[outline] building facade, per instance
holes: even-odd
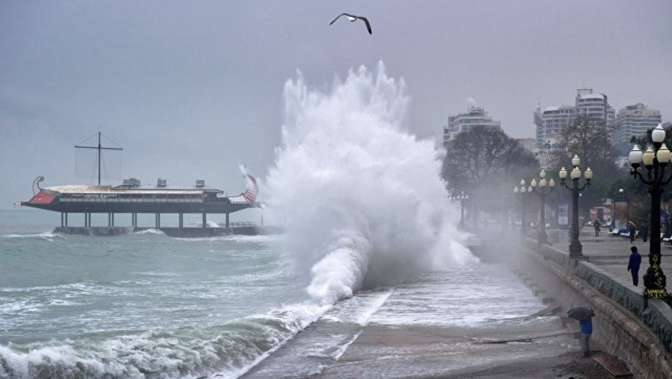
[[[470,106],[467,112],[451,116],[448,119],[448,125],[443,128],[443,145],[445,146],[459,133],[475,126],[481,126],[497,128],[501,128],[501,122],[493,119],[489,115],[482,107]]]
[[[583,88],[581,89],[577,89],[577,94],[575,100],[575,106],[577,115],[585,116],[591,119],[600,120],[604,121],[607,126],[613,127],[615,124],[615,111],[609,104],[607,95],[600,93],[595,93],[592,88]]]
[[[554,149],[558,148],[561,141],[562,130],[573,123],[576,116],[576,108],[572,106],[563,105],[561,106],[549,106],[542,109],[538,108],[534,115],[536,127],[536,140],[537,148],[541,150],[546,149]]]
[[[655,109],[648,108],[645,104],[639,103],[627,106],[619,110],[616,120],[616,143],[622,145],[629,144],[632,137],[645,135],[648,129],[655,128],[662,120],[660,111]]]
[[[616,124],[616,120],[614,108],[609,104],[607,95],[600,93],[596,93],[590,88],[577,89],[574,105],[549,106],[542,109],[539,105],[534,113],[534,121],[536,128],[536,139],[537,147],[541,153],[546,150],[549,152],[560,148],[562,130],[573,123],[578,116],[585,116],[589,118],[603,121],[609,127],[615,128]]]

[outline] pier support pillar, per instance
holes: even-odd
[[[136,229],[138,225],[137,224],[137,213],[132,213],[131,216],[131,221],[132,227],[134,230]]]
[[[207,217],[206,213],[202,213],[202,227],[205,228],[207,227]]]
[[[68,227],[68,214],[66,211],[64,214],[64,226],[67,227]]]
[[[108,213],[108,227],[114,227],[114,213]]]
[[[178,227],[180,231],[181,232],[183,228],[183,213],[179,213],[178,216]]]
[[[92,226],[91,223],[91,213],[87,212],[84,213],[85,221],[84,219],[85,226],[86,228],[90,228]]]
[[[156,213],[155,216],[155,225],[156,229],[160,229],[161,225],[160,218],[160,213]]]
[[[229,213],[227,212],[225,216],[226,216],[225,221],[225,225],[227,229],[228,229],[230,225],[229,220]]]
[[[61,221],[60,226],[63,227],[65,226],[64,217],[64,213],[62,212],[60,213]]]

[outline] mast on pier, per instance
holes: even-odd
[[[99,187],[101,184],[101,166],[102,150],[108,150],[123,151],[123,148],[113,147],[103,147],[101,143],[101,133],[99,130],[98,135],[98,146],[87,146],[75,145],[74,148],[87,149],[97,149],[97,177],[98,181],[97,183]]]

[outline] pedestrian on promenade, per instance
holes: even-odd
[[[638,272],[640,267],[641,261],[641,256],[638,252],[637,246],[631,246],[631,253],[627,269],[631,273],[633,285],[638,287]]]
[[[596,219],[593,224],[594,228],[595,237],[594,235],[594,237],[597,242],[599,235],[600,231],[600,227],[601,225],[599,221],[599,220]]]
[[[631,221],[629,221],[628,225],[630,242],[632,243],[635,241],[636,237],[636,231],[637,231],[635,223]]]
[[[589,343],[590,337],[592,333],[592,319],[595,315],[593,310],[589,307],[579,306],[570,309],[567,313],[569,317],[578,320],[580,324],[580,341],[584,358],[585,357],[589,357],[590,352]]]
[[[590,354],[589,342],[592,332],[592,318],[588,318],[580,321],[580,326],[581,334],[580,338],[583,352],[583,356],[587,358]]]
[[[648,226],[646,223],[642,223],[640,227],[639,234],[643,242],[647,242],[648,236]]]

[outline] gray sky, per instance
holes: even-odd
[[[672,3],[668,0],[634,1],[568,1],[546,0],[510,1],[265,1],[44,1],[3,0],[0,9],[0,209],[29,198],[32,178],[44,174],[49,185],[88,181],[75,175],[74,145],[99,130],[124,146],[123,173],[152,184],[160,175],[173,184],[192,184],[197,176],[232,193],[243,189],[236,165],[245,161],[253,173],[264,176],[279,143],[283,83],[300,68],[310,83],[326,88],[336,74],[344,76],[349,67],[384,61],[391,76],[405,78],[412,101],[408,129],[423,137],[436,136],[450,114],[465,111],[470,96],[503,123],[503,128],[514,137],[533,137],[532,112],[537,102],[547,105],[572,102],[577,87],[587,86],[606,93],[615,108],[641,101],[662,111],[664,120],[672,120]],[[329,27],[328,22],[342,10],[369,16],[375,35],[366,35],[363,25],[342,23]]]

